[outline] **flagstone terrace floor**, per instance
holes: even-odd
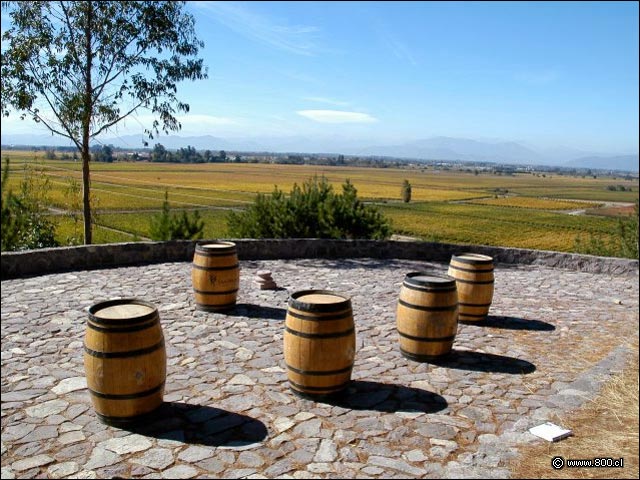
[[[395,310],[403,275],[419,269],[446,273],[447,265],[439,262],[367,258],[346,260],[313,259],[241,261],[241,286],[236,309],[226,314],[197,311],[191,288],[190,261],[50,274],[2,281],[2,478],[509,478],[507,464],[524,444],[543,441],[528,433],[528,428],[577,407],[596,394],[605,378],[620,370],[631,348],[627,343],[638,337],[638,276],[599,274],[528,265],[495,265],[495,295],[487,322],[459,325],[452,355],[427,364],[405,359],[399,352]],[[115,297],[136,297],[154,303],[159,309],[169,362],[161,417],[142,426],[122,430],[98,422],[86,388],[82,351],[88,306]],[[300,398],[290,391],[283,360],[283,328],[289,294],[307,288],[330,289],[352,297],[357,346],[351,386],[340,400],[314,401]],[[257,270],[270,270],[280,289],[260,291],[252,281]]]

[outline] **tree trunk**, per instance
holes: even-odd
[[[84,243],[88,245],[92,243],[92,225],[91,216],[90,193],[90,179],[89,166],[90,156],[88,135],[83,140],[82,150],[81,154],[82,158],[82,172],[83,194],[83,208],[84,230]]]
[[[84,106],[83,104],[84,115],[82,121],[82,153],[83,203],[84,231],[84,243],[88,245],[92,243],[92,230],[90,196],[90,176],[89,172],[90,152],[89,148],[90,134],[90,126],[92,114],[93,95],[92,84],[92,74],[91,76],[93,54],[91,49],[93,16],[92,2],[88,1],[84,29],[85,50],[86,60],[84,99]]]

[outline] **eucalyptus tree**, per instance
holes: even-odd
[[[86,245],[92,242],[90,192],[90,142],[135,112],[151,112],[154,120],[144,131],[149,140],[161,132],[178,131],[182,127],[176,116],[180,112],[187,113],[190,106],[176,98],[179,81],[207,79],[207,70],[197,53],[205,45],[196,37],[194,17],[186,11],[185,2],[144,1],[21,1],[17,2],[2,2],[2,10],[9,13],[11,24],[2,36],[1,99],[2,115],[9,116],[11,111],[19,112],[22,119],[31,118],[56,134],[71,140],[81,154],[83,195],[84,239]]]

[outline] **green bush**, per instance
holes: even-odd
[[[165,200],[164,200],[161,213],[151,218],[150,235],[153,240],[159,240],[164,241],[182,239],[201,239],[203,235],[204,223],[201,219],[198,211],[194,211],[192,218],[185,210],[179,214],[171,213],[168,200],[168,191],[165,191]]]
[[[55,247],[59,245],[55,238],[55,224],[46,218],[46,206],[48,202],[47,197],[50,186],[48,179],[42,172],[35,171],[31,166],[25,166],[25,170],[18,194],[7,188],[9,173],[9,160],[5,158],[5,165],[3,171],[1,205],[1,251],[13,251],[51,247]]]
[[[319,180],[317,176],[304,182],[302,187],[295,184],[288,197],[276,187],[271,195],[259,194],[253,205],[241,212],[231,212],[228,217],[229,232],[231,236],[241,238],[347,238],[384,239],[390,237],[391,229],[389,222],[377,208],[365,204],[357,198],[357,189],[347,180],[342,186],[342,194],[336,194],[323,175]]]

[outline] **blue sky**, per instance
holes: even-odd
[[[226,138],[304,136],[352,139],[368,145],[396,143],[438,136],[515,141],[543,148],[561,146],[611,153],[637,153],[639,124],[638,2],[254,2],[188,2],[187,9],[195,16],[198,35],[206,44],[202,54],[209,71],[209,79],[180,85],[179,98],[192,106],[179,135],[212,135]],[[148,119],[143,115],[118,128],[117,135],[140,132]],[[13,116],[1,126],[17,133],[33,127]]]

